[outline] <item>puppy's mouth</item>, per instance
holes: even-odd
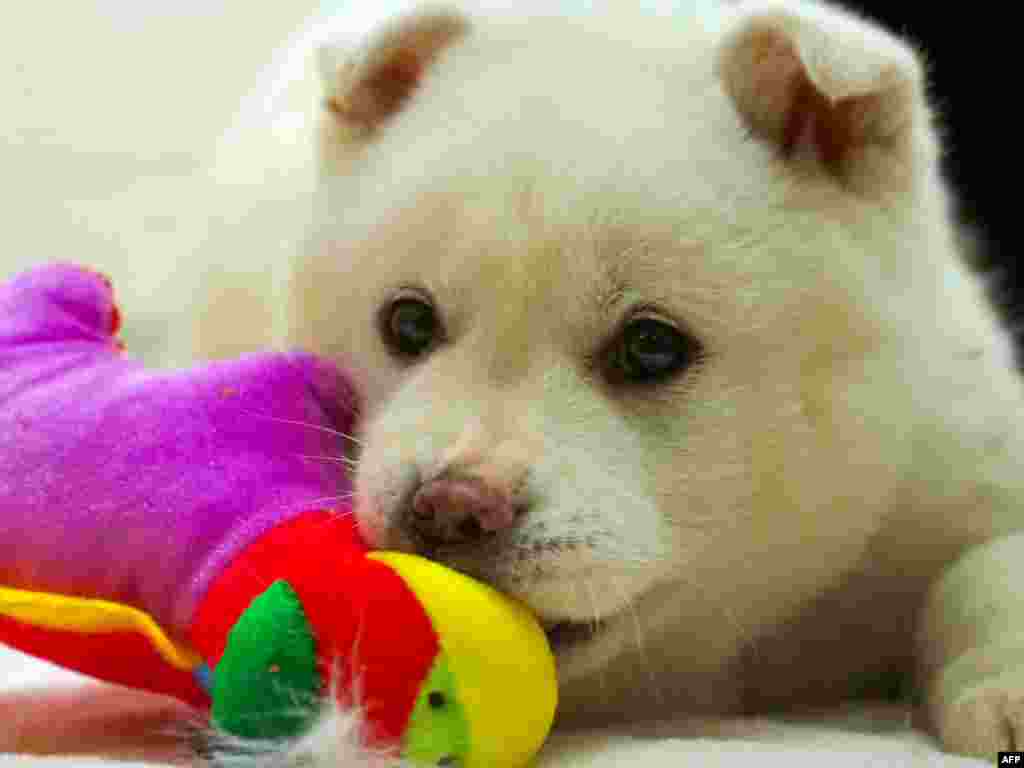
[[[545,624],[544,629],[550,645],[556,655],[592,642],[603,631],[605,622],[601,620],[584,622],[562,621]]]

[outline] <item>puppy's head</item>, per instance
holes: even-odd
[[[452,11],[422,11],[389,25],[348,58],[325,51],[326,90],[317,225],[292,287],[294,341],[353,363],[368,402],[357,473],[359,523],[374,545],[421,551],[522,598],[550,625],[566,680],[584,677],[630,648],[652,653],[643,638],[699,661],[725,659],[752,633],[839,577],[863,552],[904,451],[901,431],[893,350],[905,341],[907,295],[934,293],[942,261],[908,252],[950,252],[945,207],[918,64],[908,48],[864,22],[825,6],[773,1],[707,18],[475,18]],[[652,639],[685,626],[689,645]]]

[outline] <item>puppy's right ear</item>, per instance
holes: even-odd
[[[422,10],[386,24],[361,47],[350,53],[329,44],[318,51],[320,72],[323,79],[326,107],[350,136],[363,137],[369,135],[402,109],[407,101],[415,92],[428,68],[442,51],[465,34],[469,27],[468,19],[456,11],[445,9]]]
[[[935,142],[926,105],[923,68],[911,47],[879,27],[832,4],[805,0],[757,0],[739,5],[722,41],[717,64],[724,85],[751,134],[777,148],[784,157],[811,156],[832,173],[857,186],[873,183],[879,189],[893,188],[892,172],[918,170],[921,161],[934,162]],[[883,181],[876,178],[883,168],[888,171]]]

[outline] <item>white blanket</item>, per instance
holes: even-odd
[[[721,768],[743,765],[786,766],[790,768],[856,768],[908,766],[924,768],[978,768],[994,764],[995,754],[990,761],[978,761],[942,754],[927,736],[908,727],[905,713],[896,709],[862,708],[802,722],[759,719],[677,721],[630,733],[555,734],[537,768]],[[75,675],[0,647],[0,746],[13,743],[20,715],[3,693],[33,688],[86,683]],[[45,768],[85,768],[96,766],[111,768],[111,763],[84,757],[35,757],[0,754],[0,768]],[[83,728],[119,728],[114,714],[98,714],[111,720],[107,724],[85,717]],[[120,762],[122,768],[142,765],[134,762]]]

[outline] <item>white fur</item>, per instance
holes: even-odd
[[[777,0],[722,8],[676,9],[673,19],[616,8],[582,16],[468,13],[465,32],[450,34],[442,13],[393,24],[355,48],[332,43],[332,23],[319,29],[325,97],[345,100],[390,49],[430,49],[425,76],[395,114],[375,115],[372,94],[357,94],[364,124],[348,124],[329,111],[285,120],[287,139],[300,145],[318,133],[316,161],[290,170],[304,192],[288,185],[249,212],[256,235],[265,236],[267,212],[296,211],[305,233],[248,266],[248,302],[265,316],[238,335],[239,304],[218,289],[203,336],[209,354],[228,354],[278,336],[351,363],[369,400],[357,481],[363,528],[382,545],[402,546],[396,508],[416,481],[454,464],[523,493],[531,508],[510,547],[452,558],[453,563],[524,599],[545,620],[603,621],[597,640],[560,653],[564,722],[644,718],[669,711],[730,712],[752,705],[840,698],[850,678],[910,664],[918,611],[932,582],[967,548],[1020,528],[1022,393],[1009,338],[960,255],[918,57],[908,46],[871,24],[827,5]],[[615,325],[607,303],[623,285],[622,303],[648,301],[701,338],[706,354],[684,377],[648,391],[612,389],[584,362]],[[416,366],[399,366],[384,348],[373,319],[380,305],[403,283],[425,284],[437,302],[452,340]],[[804,77],[824,104],[843,109],[841,161],[823,164],[813,125],[784,153],[791,85]],[[263,167],[245,136],[227,166]],[[926,648],[945,631],[943,611],[924,630]],[[952,749],[975,749],[947,729],[941,734]],[[947,658],[923,667],[929,677]]]

